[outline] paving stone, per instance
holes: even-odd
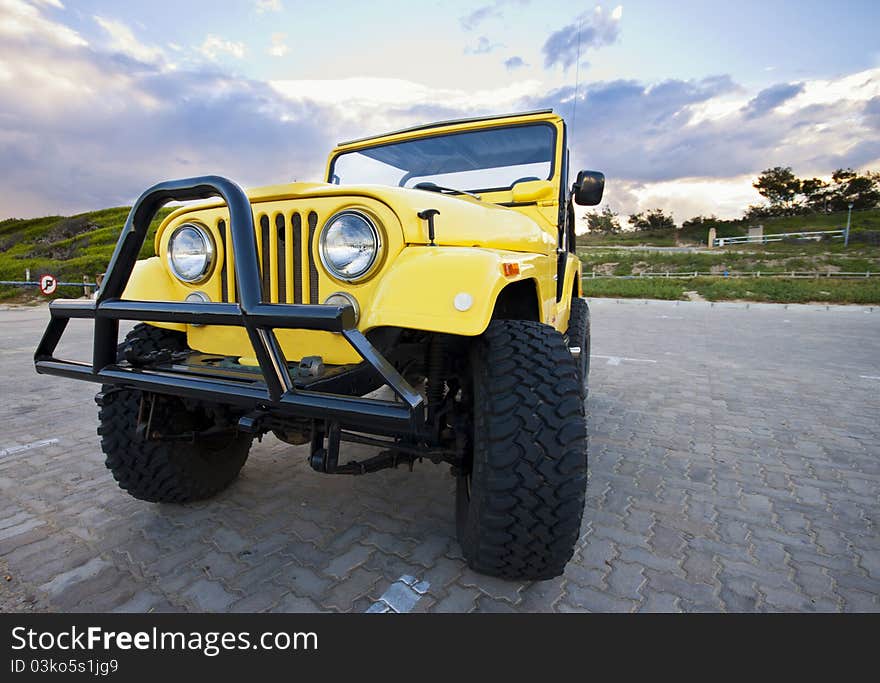
[[[417,592],[413,587],[403,580],[399,580],[392,583],[384,593],[380,596],[379,601],[387,605],[393,612],[400,613],[407,613],[413,610],[422,597],[423,593]]]
[[[345,579],[329,588],[320,603],[325,606],[342,612],[351,610],[353,604],[357,599],[368,595],[381,578],[379,574],[358,567]]]
[[[642,612],[661,613],[672,613],[681,612],[679,597],[670,593],[660,592],[645,589],[641,604],[638,607],[638,611]]]
[[[112,566],[110,562],[99,557],[96,557],[83,564],[72,568],[64,572],[57,575],[51,580],[40,586],[40,590],[46,592],[50,597],[50,599],[55,599],[70,588],[71,586],[94,577],[104,569]]]
[[[240,572],[243,567],[233,557],[226,553],[217,552],[212,550],[199,559],[198,564],[205,573],[212,579],[230,579]]]
[[[326,567],[326,573],[335,578],[340,579],[348,575],[353,569],[367,561],[374,550],[366,546],[356,544],[342,554],[334,558]]]
[[[219,582],[206,579],[200,579],[182,593],[183,597],[193,602],[197,609],[202,611],[213,612],[223,611],[235,602],[240,596],[226,590]]]
[[[438,612],[455,613],[472,612],[476,607],[476,602],[477,598],[483,595],[478,589],[472,588],[465,588],[453,583],[452,585],[447,588],[445,596],[434,605],[433,611]]]
[[[598,591],[591,587],[584,587],[568,582],[562,602],[590,612],[631,612],[637,604],[633,601],[617,598],[606,592]]]
[[[610,593],[618,597],[629,599],[638,602],[641,598],[639,591],[646,581],[643,570],[639,565],[629,564],[622,562],[616,562],[606,579]]]
[[[134,593],[124,602],[115,607],[110,611],[118,613],[150,613],[156,611],[160,606],[171,607],[171,605],[163,595],[152,590],[146,589],[141,589]]]
[[[230,605],[229,611],[235,613],[257,613],[266,611],[279,604],[284,596],[290,592],[288,588],[271,582],[265,582],[260,585],[259,590],[250,594]]]
[[[267,610],[271,612],[288,613],[311,613],[323,611],[321,607],[308,597],[297,596],[292,594],[286,594],[278,604]]]
[[[501,579],[478,574],[472,570],[466,568],[458,579],[458,583],[465,587],[474,586],[491,597],[497,600],[504,600],[512,604],[516,604],[521,599],[520,592],[523,588],[525,584],[520,582]]]
[[[521,600],[518,604],[519,610],[525,612],[550,612],[554,610],[556,605],[564,595],[564,585],[566,580],[563,576],[557,578],[545,581],[535,582],[528,585],[520,592]]]

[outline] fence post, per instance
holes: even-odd
[[[25,279],[26,283],[31,281],[31,273],[30,268],[26,268]]]
[[[88,276],[84,275],[82,276],[84,295],[87,298],[91,296],[91,288],[89,285],[89,280]]]

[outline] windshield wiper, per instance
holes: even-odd
[[[428,181],[424,181],[412,186],[416,189],[435,192],[454,194],[463,194],[481,200],[480,195],[467,191],[438,185],[435,183]]]

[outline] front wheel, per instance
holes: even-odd
[[[457,480],[456,505],[457,535],[468,564],[476,571],[509,579],[542,580],[560,575],[571,557],[578,538],[585,500],[587,476],[587,438],[583,404],[575,363],[562,335],[547,325],[528,321],[494,320],[471,349],[469,392],[472,414],[471,450]]]
[[[222,408],[216,405],[187,402],[176,397],[159,395],[152,397],[135,390],[106,388],[100,410],[98,431],[107,466],[120,486],[134,497],[145,501],[165,503],[185,503],[210,497],[227,488],[238,475],[248,456],[253,437],[233,430],[216,430],[226,417]],[[185,338],[182,334],[139,323],[119,346],[119,360],[145,358],[159,353],[185,350]],[[138,425],[146,420],[168,434],[194,434],[191,440],[157,440],[149,434],[138,434]],[[198,436],[207,432],[211,436]]]

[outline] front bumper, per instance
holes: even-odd
[[[423,398],[355,327],[354,314],[350,307],[307,304],[274,304],[261,302],[261,280],[252,209],[247,196],[237,184],[218,176],[205,177],[159,183],[145,192],[133,206],[117,244],[102,285],[95,301],[57,300],[50,304],[51,319],[35,354],[36,372],[227,404],[277,416],[306,417],[369,433],[418,435],[425,425]],[[229,209],[238,303],[210,303],[135,301],[121,298],[147,233],[147,228],[160,207],[171,201],[184,201],[220,196]],[[241,381],[227,376],[205,376],[165,369],[126,367],[117,363],[119,320],[237,326],[245,328],[261,370],[262,382]],[[315,330],[339,333],[392,390],[398,400],[392,401],[318,392],[297,388],[274,332],[275,328]],[[95,321],[92,363],[58,359],[53,356],[70,318],[87,318]]]

